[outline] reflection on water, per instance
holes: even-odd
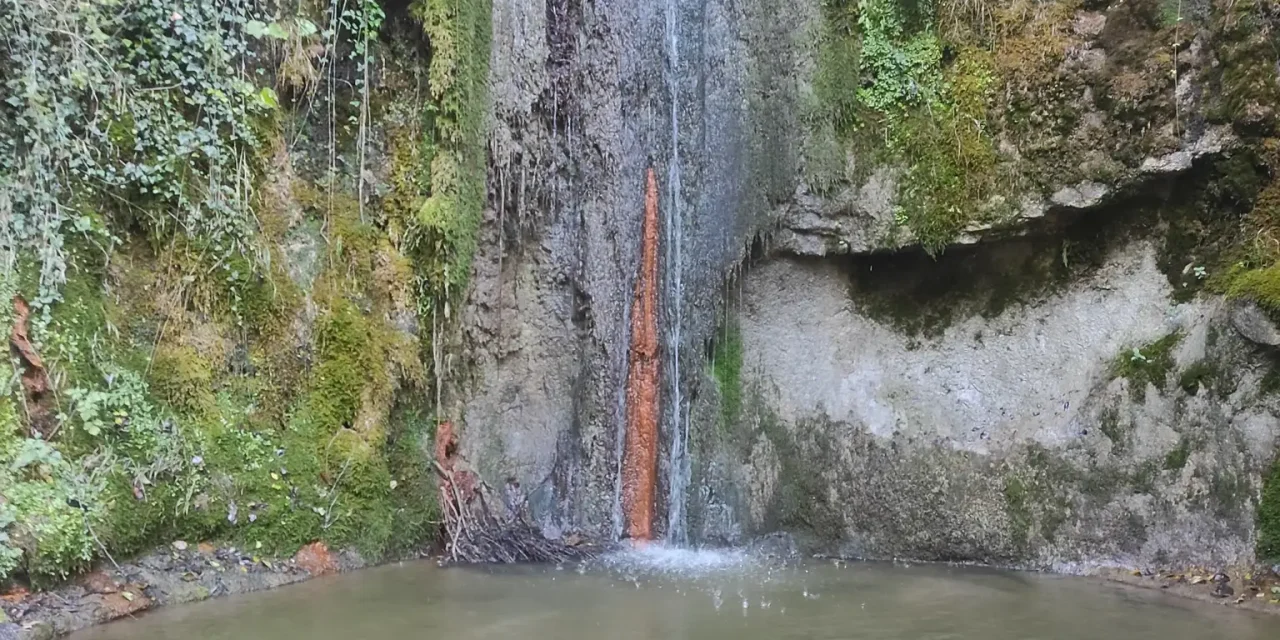
[[[1183,601],[1158,592],[1137,591],[1081,579],[934,565],[836,564],[818,561],[790,567],[762,564],[735,552],[697,552],[656,548],[603,558],[584,566],[465,569],[440,569],[427,562],[391,566],[322,579],[268,593],[240,596],[171,609],[75,634],[72,640],[256,640],[305,638],[315,640],[476,640],[494,638],[551,639],[690,640],[866,639],[873,640],[1201,640],[1208,634],[1234,640],[1274,640],[1280,636],[1280,620],[1202,603]]]

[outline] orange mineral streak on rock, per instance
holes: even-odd
[[[658,313],[658,206],[657,183],[654,171],[651,167],[647,172],[644,216],[642,228],[641,268],[637,280],[631,311],[631,334],[626,392],[626,423],[622,473],[622,495],[627,537],[634,541],[652,540],[653,536],[658,448],[659,390]]]

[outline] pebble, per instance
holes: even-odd
[[[188,543],[181,540],[177,540],[172,543],[173,548],[179,551],[185,551],[188,547]]]

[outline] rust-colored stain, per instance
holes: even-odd
[[[658,305],[658,198],[656,175],[651,167],[647,172],[644,215],[642,233],[641,268],[637,280],[631,311],[631,332],[628,375],[626,385],[626,410],[625,441],[622,464],[622,495],[627,537],[634,541],[652,540],[657,479],[659,400]]]

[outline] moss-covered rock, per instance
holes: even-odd
[[[1258,507],[1257,524],[1258,529],[1257,552],[1260,559],[1275,560],[1280,559],[1280,462],[1272,465],[1270,473],[1265,476],[1261,496]]]
[[[419,312],[439,309],[443,316],[435,327],[445,331],[466,285],[483,203],[489,2],[445,3],[423,0],[412,11],[367,4],[345,8],[372,26],[369,33],[342,32],[334,47],[313,47],[329,35],[305,33],[309,7],[276,16],[290,46],[260,48],[239,20],[228,27],[262,67],[242,88],[257,104],[223,124],[247,136],[235,155],[237,190],[229,190],[196,159],[198,182],[165,184],[192,198],[213,187],[222,196],[198,221],[157,218],[159,200],[134,188],[81,189],[72,205],[83,214],[62,250],[66,280],[31,330],[63,402],[60,432],[11,478],[10,462],[33,451],[15,407],[17,388],[0,392],[0,578],[20,575],[39,581],[62,579],[107,553],[123,556],[175,540],[226,539],[266,553],[290,554],[313,540],[356,549],[370,560],[414,552],[436,537],[435,488],[428,445],[436,417],[421,407],[428,380],[420,353]],[[17,277],[0,283],[33,297],[48,286],[36,255],[19,254]],[[106,123],[112,150],[139,143],[141,133],[129,117]],[[302,94],[333,102],[322,109],[296,101]],[[328,55],[324,79],[307,70]]]

